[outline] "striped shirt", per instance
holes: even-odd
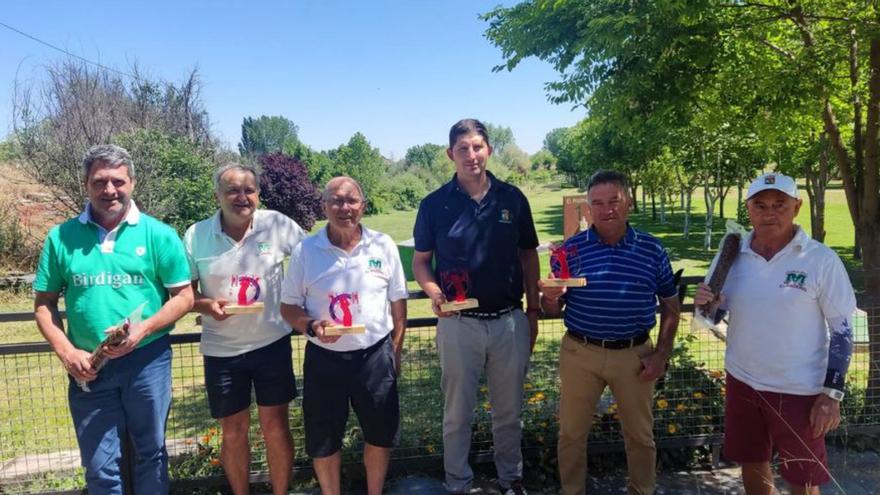
[[[656,323],[657,296],[664,298],[675,296],[677,292],[668,256],[664,248],[655,237],[628,226],[626,234],[616,245],[606,245],[592,228],[571,237],[564,243],[571,277],[585,277],[588,284],[584,287],[569,288],[565,296],[564,323],[570,332],[598,339],[620,340],[636,337],[652,329]]]

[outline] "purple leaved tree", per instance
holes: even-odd
[[[260,191],[260,199],[266,207],[280,212],[288,216],[298,223],[303,228],[310,231],[316,220],[323,218],[319,192],[311,182],[305,164],[294,157],[282,154],[268,154],[260,157],[261,168]]]

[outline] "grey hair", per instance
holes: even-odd
[[[589,191],[594,187],[603,184],[611,183],[617,185],[623,192],[626,199],[632,201],[631,194],[629,188],[629,182],[626,175],[620,172],[612,170],[599,170],[590,177],[587,187],[587,197],[589,197]]]
[[[95,162],[102,162],[113,168],[117,168],[121,166],[127,166],[129,177],[135,179],[135,166],[130,155],[127,150],[119,146],[111,144],[93,145],[85,154],[82,161],[83,180],[88,180],[90,170]]]
[[[259,192],[260,186],[260,175],[255,166],[248,164],[243,164],[235,162],[228,162],[219,166],[215,171],[212,178],[215,191],[220,191],[220,181],[222,176],[228,171],[233,170],[237,170],[250,173],[254,176],[257,189]]]
[[[349,176],[345,175],[341,175],[332,178],[327,182],[321,196],[323,202],[329,201],[331,198],[331,185],[334,181],[345,182],[349,182],[355,185],[361,197],[362,202],[366,202],[367,199],[362,187],[355,179]]]

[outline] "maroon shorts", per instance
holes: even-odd
[[[811,431],[810,414],[816,395],[804,396],[757,391],[727,373],[726,384],[724,454],[727,459],[739,463],[761,463],[771,461],[774,450],[778,455],[778,466],[781,477],[792,485],[813,486],[824,484],[830,480],[827,463],[824,435],[813,439]]]

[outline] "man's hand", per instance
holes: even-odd
[[[329,326],[334,326],[335,324],[328,320],[314,321],[314,329],[316,336],[322,343],[326,343],[331,344],[337,342],[341,337],[341,335],[330,336],[325,334],[325,328]]]
[[[439,291],[429,296],[430,297],[433,313],[438,317],[449,317],[454,315],[454,312],[445,312],[441,310],[440,306],[448,301],[445,296],[441,291]]]
[[[811,408],[810,417],[810,421],[812,428],[812,433],[814,438],[818,438],[823,436],[830,431],[838,427],[840,423],[840,402],[820,392]]]
[[[117,345],[105,347],[105,352],[108,357],[112,359],[116,359],[132,352],[146,335],[145,330],[147,328],[141,323],[131,325],[129,329],[129,335],[121,342]]]
[[[559,287],[555,287],[545,286],[543,280],[538,280],[538,285],[541,292],[543,296],[553,301],[556,301],[566,293],[567,289],[565,286]],[[548,276],[549,280],[555,278],[552,272]]]
[[[77,380],[82,381],[92,381],[97,377],[97,373],[92,367],[90,363],[91,353],[80,349],[72,348],[71,350],[63,354],[58,355],[67,372]]]
[[[229,301],[223,298],[219,298],[211,301],[208,314],[212,318],[217,321],[222,321],[228,318],[230,315],[225,312],[225,308],[229,303]]]
[[[642,369],[639,374],[639,378],[644,381],[651,381],[655,380],[664,374],[666,369],[666,361],[669,354],[659,349],[654,349],[652,352],[641,357]]]
[[[539,326],[539,313],[536,311],[527,311],[526,314],[528,321],[529,328],[530,334],[530,356],[533,352],[537,339]]]
[[[715,295],[707,284],[703,282],[698,283],[694,297],[694,304],[697,306],[704,306],[708,304],[721,304],[724,300],[723,293],[717,297]]]

